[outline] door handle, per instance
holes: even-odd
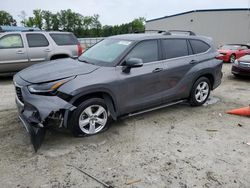
[[[24,54],[24,52],[20,50],[19,50],[15,53],[18,54]]]
[[[192,60],[191,62],[190,60],[190,64],[197,64],[199,62],[195,60]]]
[[[46,49],[43,51],[47,52],[51,52],[51,50],[50,49]]]
[[[163,68],[157,68],[152,71],[154,73],[155,73],[163,71]]]

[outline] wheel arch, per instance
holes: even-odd
[[[199,78],[204,77],[208,78],[209,82],[210,80],[211,90],[213,90],[214,83],[215,81],[214,75],[211,73],[201,73],[203,74],[199,74],[193,81],[192,86],[192,88],[195,83]]]
[[[68,54],[64,53],[60,54],[53,54],[50,58],[50,60],[54,60],[62,58],[66,58],[70,57]]]

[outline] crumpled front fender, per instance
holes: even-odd
[[[33,144],[35,151],[37,151],[41,145],[44,139],[46,131],[46,124],[44,124],[46,120],[50,115],[50,114],[54,112],[58,112],[61,110],[73,111],[76,107],[66,101],[65,101],[57,96],[50,96],[36,95],[32,94],[29,92],[27,87],[21,87],[22,101],[19,98],[21,97],[16,97],[16,103],[18,108],[19,116],[20,119],[22,123],[23,124],[30,135],[32,144]]]

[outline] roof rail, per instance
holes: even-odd
[[[28,31],[40,31],[40,30],[39,28],[27,27],[12,26],[0,26],[0,32],[15,32],[19,31],[23,32]]]
[[[156,32],[160,34],[169,35],[170,35],[172,34],[168,31],[162,30],[145,30],[145,32]]]
[[[190,33],[188,34],[192,36],[196,36],[196,35],[193,31],[183,30],[168,30],[168,32],[172,34],[173,33]]]

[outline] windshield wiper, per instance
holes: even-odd
[[[91,63],[85,60],[82,60],[78,58],[78,61],[83,62],[85,63],[94,65],[94,63]]]

